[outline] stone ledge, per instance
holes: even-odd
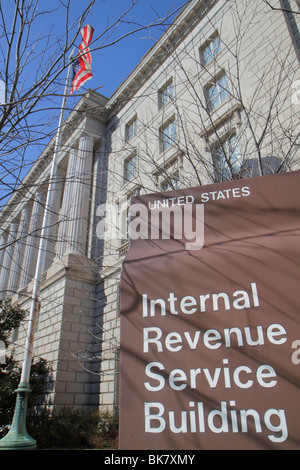
[[[68,276],[70,278],[90,283],[94,283],[99,276],[99,268],[96,262],[92,259],[88,258],[82,254],[76,253],[67,253],[60,259],[55,260],[48,272],[52,270],[54,275],[54,270],[64,269]],[[49,279],[50,275],[46,277]]]
[[[85,282],[91,284],[95,284],[100,277],[99,272],[99,268],[94,260],[88,258],[83,255],[75,253],[68,253],[60,259],[56,258],[51,266],[42,274],[41,281],[41,291],[47,288],[52,284],[56,282],[60,279],[66,277],[69,279]],[[28,285],[23,288],[12,297],[13,303],[24,302],[26,298],[30,299],[33,288],[33,279]]]

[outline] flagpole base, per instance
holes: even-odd
[[[27,408],[28,394],[29,388],[27,383],[20,383],[18,389],[16,390],[17,396],[15,409],[13,421],[11,427],[9,431],[0,441],[0,450],[16,450],[35,449],[37,445],[36,440],[31,437],[28,433],[26,429],[26,420]]]

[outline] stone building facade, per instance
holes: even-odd
[[[93,91],[86,92],[64,123],[62,145],[60,149],[52,220],[48,227],[42,279],[39,316],[35,340],[35,355],[46,358],[54,369],[46,400],[58,409],[68,404],[85,408],[92,406],[118,407],[118,366],[119,362],[120,296],[119,287],[121,266],[128,247],[128,202],[133,194],[172,190],[182,187],[299,169],[299,47],[299,3],[295,0],[274,0],[271,7],[265,2],[257,0],[191,0],[162,36],[110,98],[106,98]],[[2,232],[0,284],[2,297],[8,296],[25,308],[29,308],[41,220],[48,183],[54,142],[50,142],[24,179],[19,189],[8,202],[0,215]],[[21,360],[26,331],[26,324],[12,335],[12,346]]]

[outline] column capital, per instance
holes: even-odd
[[[12,261],[14,258],[14,252],[16,244],[15,244],[17,237],[18,222],[14,219],[10,224],[10,229],[9,234],[5,251],[3,255],[2,267],[0,275],[0,297],[2,298],[8,294],[7,289],[11,267]]]
[[[94,150],[98,150],[100,148],[101,144],[103,141],[103,137],[100,136],[89,132],[87,131],[83,131],[78,138],[79,147],[80,149],[80,142],[82,138],[82,144],[84,141],[87,146],[89,141],[91,145],[92,145]]]
[[[10,233],[13,237],[15,233],[17,233],[18,228],[19,224],[19,220],[15,219],[13,219],[10,224]]]
[[[83,141],[87,141],[94,142],[94,137],[90,134],[86,132],[85,132],[80,135],[78,140],[80,141],[78,142]]]
[[[81,151],[85,152],[84,151],[90,152],[93,151],[94,143],[94,139],[90,134],[86,134],[84,133],[79,137],[78,144],[78,148],[79,152]]]

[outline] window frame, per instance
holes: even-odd
[[[242,162],[240,148],[237,134],[235,132],[231,134],[226,136],[222,141],[217,144],[215,144],[212,153],[215,174],[215,178],[216,182],[221,182],[228,181],[233,179],[232,173],[237,176],[241,174],[242,166]],[[231,160],[234,155],[235,157],[234,161]],[[236,169],[234,168],[236,165]]]
[[[220,107],[222,104],[229,100],[230,94],[228,80],[227,76],[225,72],[221,73],[216,78],[205,87],[205,91],[207,103],[207,105],[210,111],[213,111]],[[221,82],[225,80],[225,84]]]
[[[158,108],[161,109],[165,107],[169,102],[171,102],[174,97],[174,85],[173,78],[170,78],[158,91]]]
[[[125,126],[125,141],[128,142],[135,136],[137,135],[137,115],[135,115],[130,121],[129,120]]]
[[[176,143],[177,137],[177,128],[176,117],[174,116],[171,118],[162,125],[159,129],[159,147],[160,153],[166,152],[172,145]],[[165,133],[168,128],[172,132]]]
[[[221,42],[220,36],[218,32],[217,32],[212,36],[201,46],[200,51],[200,61],[202,66],[205,67],[209,65],[219,54],[222,51]],[[207,56],[205,56],[205,51],[209,51],[208,52]],[[215,48],[214,45],[216,42],[217,40],[217,45]]]
[[[123,160],[123,181],[125,185],[128,182],[132,181],[137,177],[138,171],[137,153],[135,152],[134,152]],[[131,163],[133,163],[132,168],[128,168]]]
[[[164,192],[167,191],[179,189],[180,187],[179,173],[177,169],[176,171],[162,179],[160,183],[160,190]]]

